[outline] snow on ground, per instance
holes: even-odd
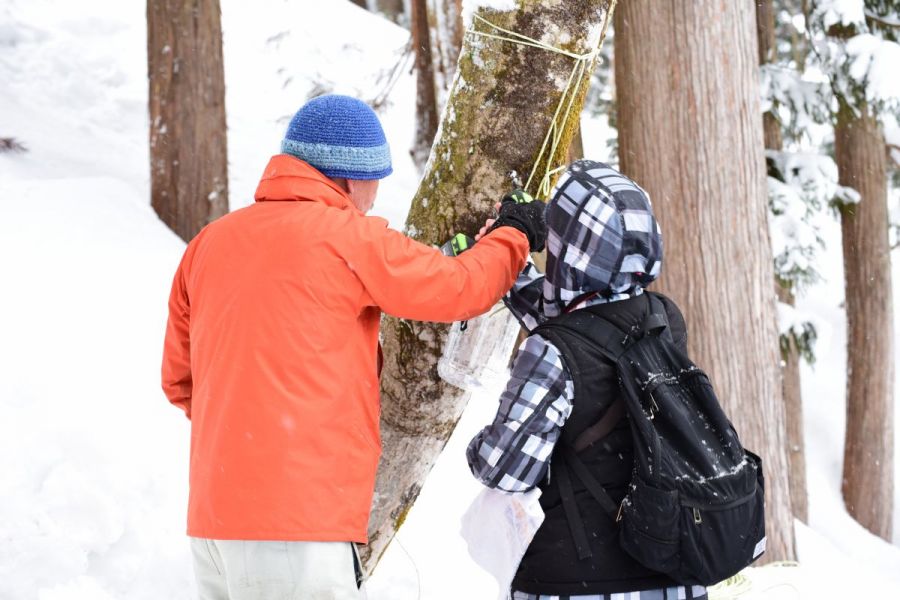
[[[192,599],[189,547],[183,534],[186,497],[188,422],[164,400],[157,381],[169,282],[185,245],[158,221],[148,204],[146,66],[143,3],[102,0],[68,3],[45,0],[5,0],[0,7],[0,135],[19,138],[30,152],[0,155],[0,338],[0,600]],[[314,91],[336,91],[374,99],[407,38],[404,31],[343,1],[284,0],[250,3],[223,1],[232,208],[250,203],[258,175],[270,154],[276,152],[287,118]],[[831,343],[823,343],[817,368],[805,371],[811,526],[797,528],[803,569],[791,573],[806,597],[896,597],[900,591],[900,549],[866,534],[843,510],[839,490],[843,422],[844,342],[839,240],[834,224],[828,234],[827,280],[801,301],[800,308],[831,324]],[[480,489],[466,468],[463,449],[471,436],[492,417],[502,380],[477,391],[409,517],[368,585],[370,600],[489,598],[496,594],[491,578],[470,562],[458,533],[460,516]],[[376,210],[399,228],[418,179],[406,152],[413,132],[413,80],[405,71],[382,113],[392,147],[396,173],[384,182]],[[789,586],[774,587],[772,571],[753,573],[758,598],[793,592]],[[585,146],[603,152],[594,138],[604,135],[605,125],[587,121]],[[894,265],[895,288],[900,292],[900,269]]]

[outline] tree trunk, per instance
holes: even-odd
[[[569,146],[567,154],[567,162],[570,163],[579,159],[584,158],[584,149],[583,144],[582,131],[579,123],[573,136],[572,141]]]
[[[378,11],[382,13],[385,17],[394,22],[402,25],[406,22],[405,13],[405,6],[403,0],[374,0]]]
[[[151,183],[152,206],[163,221],[187,242],[207,224],[228,211],[227,145],[220,10],[218,0],[147,0]]]
[[[557,82],[568,78],[573,66],[573,59],[548,51],[470,35],[465,40],[454,85],[428,169],[414,198],[407,222],[408,234],[428,244],[440,244],[456,232],[475,233],[490,213],[493,203],[514,186],[510,173],[527,174],[534,164],[563,91]],[[438,378],[437,370],[449,325],[386,319],[382,329],[385,361],[382,376],[382,436],[384,448],[370,523],[370,543],[362,550],[367,569],[372,570],[414,502],[427,475],[454,428],[466,404],[468,395]],[[500,12],[483,9],[477,13],[497,25],[575,52],[587,52],[599,37],[609,0],[587,0],[551,4],[520,0],[518,9]],[[556,155],[545,161],[554,166],[563,164],[588,83],[588,77],[575,90],[575,102],[568,122],[562,128]]]
[[[441,91],[448,90],[453,80],[462,44],[464,29],[462,18],[462,0],[433,0],[433,11],[435,15],[435,47],[438,57],[438,71],[441,76]]]
[[[666,241],[666,254],[660,287],[682,306],[689,328],[690,349],[697,362],[709,372],[719,396],[747,447],[762,454],[766,471],[768,560],[793,559],[795,553],[779,361],[775,298],[772,287],[773,258],[768,234],[762,122],[759,109],[755,18],[752,3],[696,0],[659,3],[651,0],[629,0],[616,11],[616,78],[621,169],[649,191]]]
[[[844,500],[850,514],[868,530],[889,541],[892,537],[893,479],[893,384],[894,378],[892,285],[888,227],[886,158],[884,137],[877,120],[864,104],[858,116],[843,102],[835,129],[835,155],[841,184],[856,189],[861,197],[861,203],[843,206],[841,213],[848,340],[847,417],[842,488]]]
[[[782,385],[785,407],[785,425],[790,469],[789,480],[791,502],[794,516],[804,523],[808,521],[808,496],[806,480],[805,445],[803,431],[803,414],[799,351],[795,344],[791,342],[786,353],[782,355]],[[757,0],[757,13],[758,53],[760,65],[775,62],[776,58],[775,12],[773,0]],[[783,151],[783,139],[780,123],[771,110],[763,114],[764,141],[766,149]],[[780,301],[791,306],[795,306],[795,295],[793,291],[784,287],[776,280],[776,291]]]
[[[411,0],[412,21],[411,27],[417,77],[416,122],[415,132],[411,154],[416,166],[421,170],[425,166],[438,126],[437,98],[435,84],[435,73],[428,16],[427,0]]]
[[[795,343],[791,340],[786,355],[782,353],[782,384],[785,406],[785,429],[790,469],[789,474],[789,483],[792,507],[794,516],[804,523],[808,522],[808,496],[806,476],[805,447],[803,420],[802,391],[800,373],[800,353]],[[795,306],[795,297],[793,293],[776,282],[776,291],[780,301],[791,306]]]

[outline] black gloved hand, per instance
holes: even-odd
[[[489,231],[504,226],[511,226],[521,231],[527,236],[531,252],[539,252],[544,249],[547,232],[544,216],[545,204],[536,200],[529,194],[523,190],[518,189],[506,194],[502,199],[498,217]]]

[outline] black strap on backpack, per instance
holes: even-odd
[[[626,414],[625,406],[621,399],[616,399],[597,422],[586,429],[571,443],[560,441],[559,452],[555,464],[561,501],[576,548],[579,559],[591,558],[592,553],[582,519],[574,497],[574,489],[571,478],[574,474],[613,522],[618,521],[619,506],[577,455],[612,432]],[[579,337],[581,341],[600,352],[615,364],[627,347],[632,338],[652,333],[658,335],[668,328],[668,322],[662,302],[648,293],[648,314],[639,326],[626,331],[604,318],[586,311],[582,314],[589,316],[599,328],[600,344],[576,329],[549,322],[535,329],[536,333],[543,329],[562,329]]]

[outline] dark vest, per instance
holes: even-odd
[[[559,462],[555,451],[548,476],[539,486],[542,492],[540,502],[545,514],[545,519],[522,560],[512,584],[514,590],[535,594],[563,595],[620,593],[680,585],[665,575],[649,570],[638,563],[619,547],[617,527],[577,478],[572,478],[576,501],[591,546],[592,558],[579,560],[562,504],[554,470]],[[611,361],[574,335],[557,329],[539,332],[561,351],[563,363],[574,382],[574,408],[563,428],[557,447],[566,443],[572,444],[579,434],[602,418],[608,408],[620,395],[617,373]],[[624,498],[632,469],[632,439],[627,419],[622,419],[612,433],[578,454],[617,504]],[[648,299],[642,295],[626,300],[597,305],[557,317],[553,322],[562,322],[591,338],[600,341],[594,320],[583,313],[591,312],[604,317],[626,330],[640,323],[648,311]],[[686,332],[683,317],[673,302],[664,296],[656,294],[664,303],[674,341],[682,350],[686,350]]]

